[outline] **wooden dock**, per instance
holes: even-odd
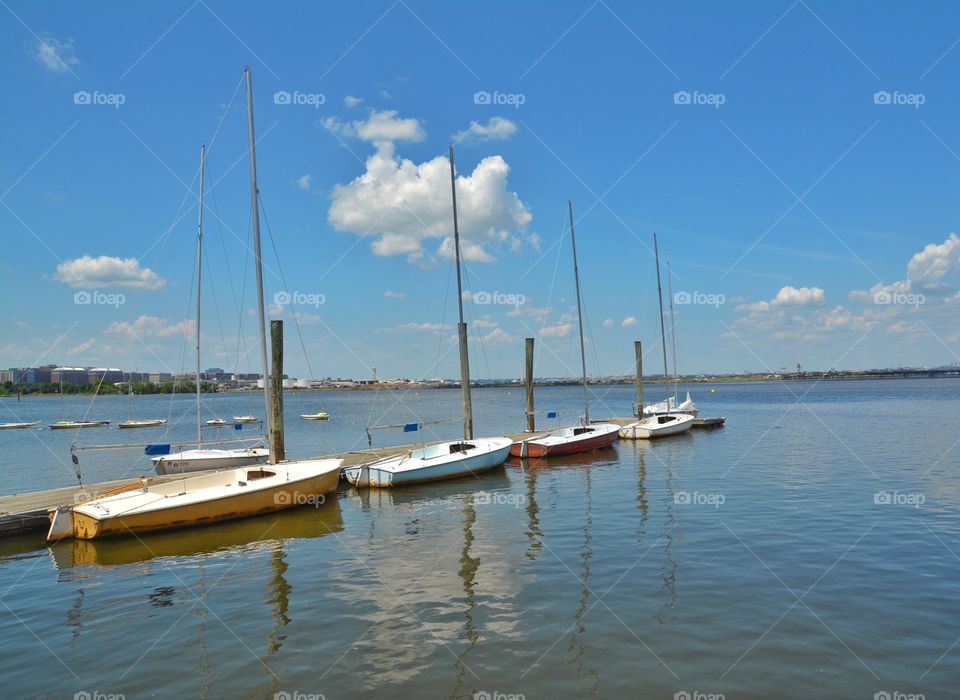
[[[0,538],[47,530],[49,523],[49,511],[68,504],[98,496],[142,478],[148,485],[177,480],[182,477],[178,475],[151,475],[138,475],[123,479],[91,484],[63,487],[40,491],[0,496]],[[410,450],[410,445],[375,448],[332,455],[326,457],[344,459],[344,466],[360,464]],[[693,428],[714,428],[722,426],[726,419],[722,418],[696,418]],[[591,422],[615,423],[622,426],[637,420],[634,418],[608,418]],[[525,439],[547,430],[532,433],[524,432],[506,436],[514,440]],[[190,472],[191,477],[209,472]]]

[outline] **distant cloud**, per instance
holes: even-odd
[[[156,290],[165,286],[166,280],[149,268],[141,268],[138,260],[134,258],[122,259],[118,257],[102,256],[95,258],[85,255],[79,258],[62,262],[57,268],[55,279],[76,288],[125,287]]]
[[[572,332],[573,324],[569,322],[564,322],[550,326],[544,326],[540,331],[540,337],[566,337]]]
[[[927,243],[922,250],[914,254],[908,262],[906,279],[887,284],[880,282],[867,291],[855,290],[849,294],[850,299],[856,301],[872,301],[878,296],[883,295],[890,296],[898,294],[922,294],[930,296],[945,296],[953,292],[953,288],[944,283],[944,277],[960,272],[960,238],[956,233],[952,233],[941,243]]]
[[[425,138],[425,133],[419,121],[414,118],[399,118],[396,110],[372,111],[368,119],[345,122],[333,117],[324,118],[320,123],[327,130],[342,137],[353,137],[372,142],[421,141]]]
[[[508,119],[499,116],[490,118],[486,125],[473,120],[467,129],[453,134],[453,140],[458,141],[481,141],[504,140],[513,135],[517,130],[516,124]]]
[[[349,95],[344,98],[344,103],[346,107],[352,108],[360,105],[364,99]]]
[[[196,323],[192,320],[186,320],[178,322],[170,322],[162,318],[146,315],[142,315],[132,322],[124,321],[111,323],[106,329],[105,333],[132,340],[169,337],[193,331]]]
[[[802,287],[798,288],[788,285],[781,288],[772,300],[750,303],[741,305],[737,310],[752,312],[763,312],[785,307],[804,307],[821,304],[825,301],[825,293],[823,289],[818,287]]]
[[[96,338],[91,338],[68,350],[67,353],[71,357],[84,354],[96,345]]]
[[[603,320],[603,327],[608,328],[612,328],[615,324],[615,320],[610,318]]]
[[[630,327],[636,326],[638,322],[634,316],[629,316],[624,318],[620,325],[625,328]]]
[[[402,300],[406,298],[406,293],[397,291],[387,290],[383,293],[385,298]]]
[[[34,56],[38,62],[51,72],[62,74],[68,72],[73,72],[70,66],[79,65],[79,60],[74,53],[73,43],[72,39],[61,41],[49,35],[43,35],[37,39],[34,49]]]
[[[297,187],[305,191],[309,191],[311,186],[311,179],[312,179],[310,174],[304,174],[296,180]]]

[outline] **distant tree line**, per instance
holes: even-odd
[[[81,385],[66,383],[62,385],[55,383],[24,383],[18,384],[8,381],[2,384],[0,394],[9,395],[15,395],[18,389],[22,395],[35,394],[60,394],[62,389],[62,394],[91,394],[98,393],[102,395],[123,394],[127,393],[126,385],[118,387],[112,383],[105,383],[99,386],[99,392],[96,384],[85,384]],[[194,393],[196,389],[196,383],[188,380],[176,381],[169,380],[159,383],[154,383],[147,381],[133,382],[133,390],[135,394],[151,394]],[[216,383],[209,381],[201,381],[201,393],[214,393],[216,389]]]

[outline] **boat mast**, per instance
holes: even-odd
[[[204,196],[205,145],[202,144],[200,154],[199,187],[198,214],[196,266],[197,287],[196,308],[196,342],[195,346],[196,358],[195,376],[196,386],[196,419],[197,441],[199,448],[202,442],[201,417],[201,363],[200,352],[201,284],[202,262],[202,235]]]
[[[668,372],[667,361],[667,353],[665,341],[664,315],[663,310],[659,258],[658,247],[656,233],[653,234],[654,240],[656,265],[658,292],[659,309],[661,334],[661,343],[663,355],[664,373],[665,398],[667,405],[667,413],[670,414]]]
[[[679,404],[679,388],[678,373],[676,335],[673,296],[672,289],[672,274],[669,261],[667,264],[669,306],[671,321],[671,333],[672,353],[674,376],[674,388],[677,404]]]
[[[589,401],[586,364],[585,356],[584,336],[581,303],[581,297],[574,228],[574,221],[572,207],[572,201],[568,200],[568,207],[571,231],[571,236],[576,287],[577,306],[582,374],[582,381],[584,393],[584,425],[589,425],[590,421],[589,412]]]
[[[261,367],[268,434],[274,430],[271,408],[271,391],[268,374],[268,364],[264,296],[258,200],[258,190],[256,178],[256,167],[254,125],[251,71],[248,65],[245,69],[248,133],[249,141],[249,155],[254,254],[257,288]],[[272,448],[272,441],[267,441],[270,445],[269,464],[276,464],[276,456]]]
[[[451,177],[456,270],[457,276],[457,294],[459,314],[458,332],[462,393],[462,404],[464,439],[473,440],[473,423],[469,363],[467,326],[464,320],[461,269],[460,241],[458,227],[454,154],[452,144],[449,148],[449,157]]]

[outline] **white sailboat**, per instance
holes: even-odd
[[[197,446],[193,449],[182,450],[165,455],[155,456],[151,458],[156,473],[160,475],[247,466],[265,462],[269,455],[267,448],[260,443],[240,448],[222,449],[203,447],[201,416],[201,371],[200,348],[201,276],[202,268],[205,147],[201,145],[199,184],[198,225],[197,229],[196,270],[197,283],[196,314],[195,373]],[[220,427],[228,425],[227,421],[221,418],[215,418],[207,421],[203,424],[209,427]]]
[[[233,469],[215,473],[184,478],[161,484],[150,484],[144,479],[118,490],[115,494],[94,499],[83,504],[62,507],[52,512],[48,541],[72,537],[86,539],[200,525],[224,520],[235,519],[307,504],[318,506],[324,502],[326,495],[336,490],[342,459],[314,459],[278,462],[271,449],[267,465]],[[255,259],[256,265],[262,374],[266,378],[268,374],[259,218],[258,213],[250,68],[245,68],[247,103]],[[270,418],[271,392],[270,381],[264,381],[265,407]]]
[[[668,289],[671,324],[671,337],[674,373],[674,394],[662,401],[644,406],[643,416],[674,414],[672,413],[685,413],[697,417],[698,409],[687,390],[685,400],[679,401],[679,385],[677,373],[676,330],[673,304],[672,281],[672,275],[668,264]]]
[[[128,419],[117,424],[119,429],[128,429],[159,426],[167,423],[167,419],[132,419],[132,408],[134,392],[132,382],[128,383]]]
[[[459,318],[458,331],[464,428],[464,439],[426,446],[370,463],[344,468],[344,476],[355,487],[387,487],[466,477],[490,470],[502,465],[509,455],[512,440],[504,437],[474,438],[470,384],[467,326],[464,320],[460,256],[461,255],[457,215],[455,170],[453,147],[449,148],[453,209],[454,240]]]
[[[626,439],[650,439],[669,436],[686,432],[693,426],[694,415],[687,412],[677,412],[672,408],[671,399],[675,405],[676,397],[665,396],[665,400],[659,403],[665,408],[663,413],[646,414],[646,406],[644,410],[644,416],[638,421],[627,425],[619,430],[619,437]],[[658,248],[656,234],[654,234],[655,257],[657,266],[658,300],[660,313],[661,343],[663,353],[664,377],[668,377],[668,371],[666,349]],[[641,390],[640,379],[638,379],[638,402],[642,404]],[[665,394],[669,392],[669,385],[665,383]],[[638,374],[640,360],[638,350]]]

